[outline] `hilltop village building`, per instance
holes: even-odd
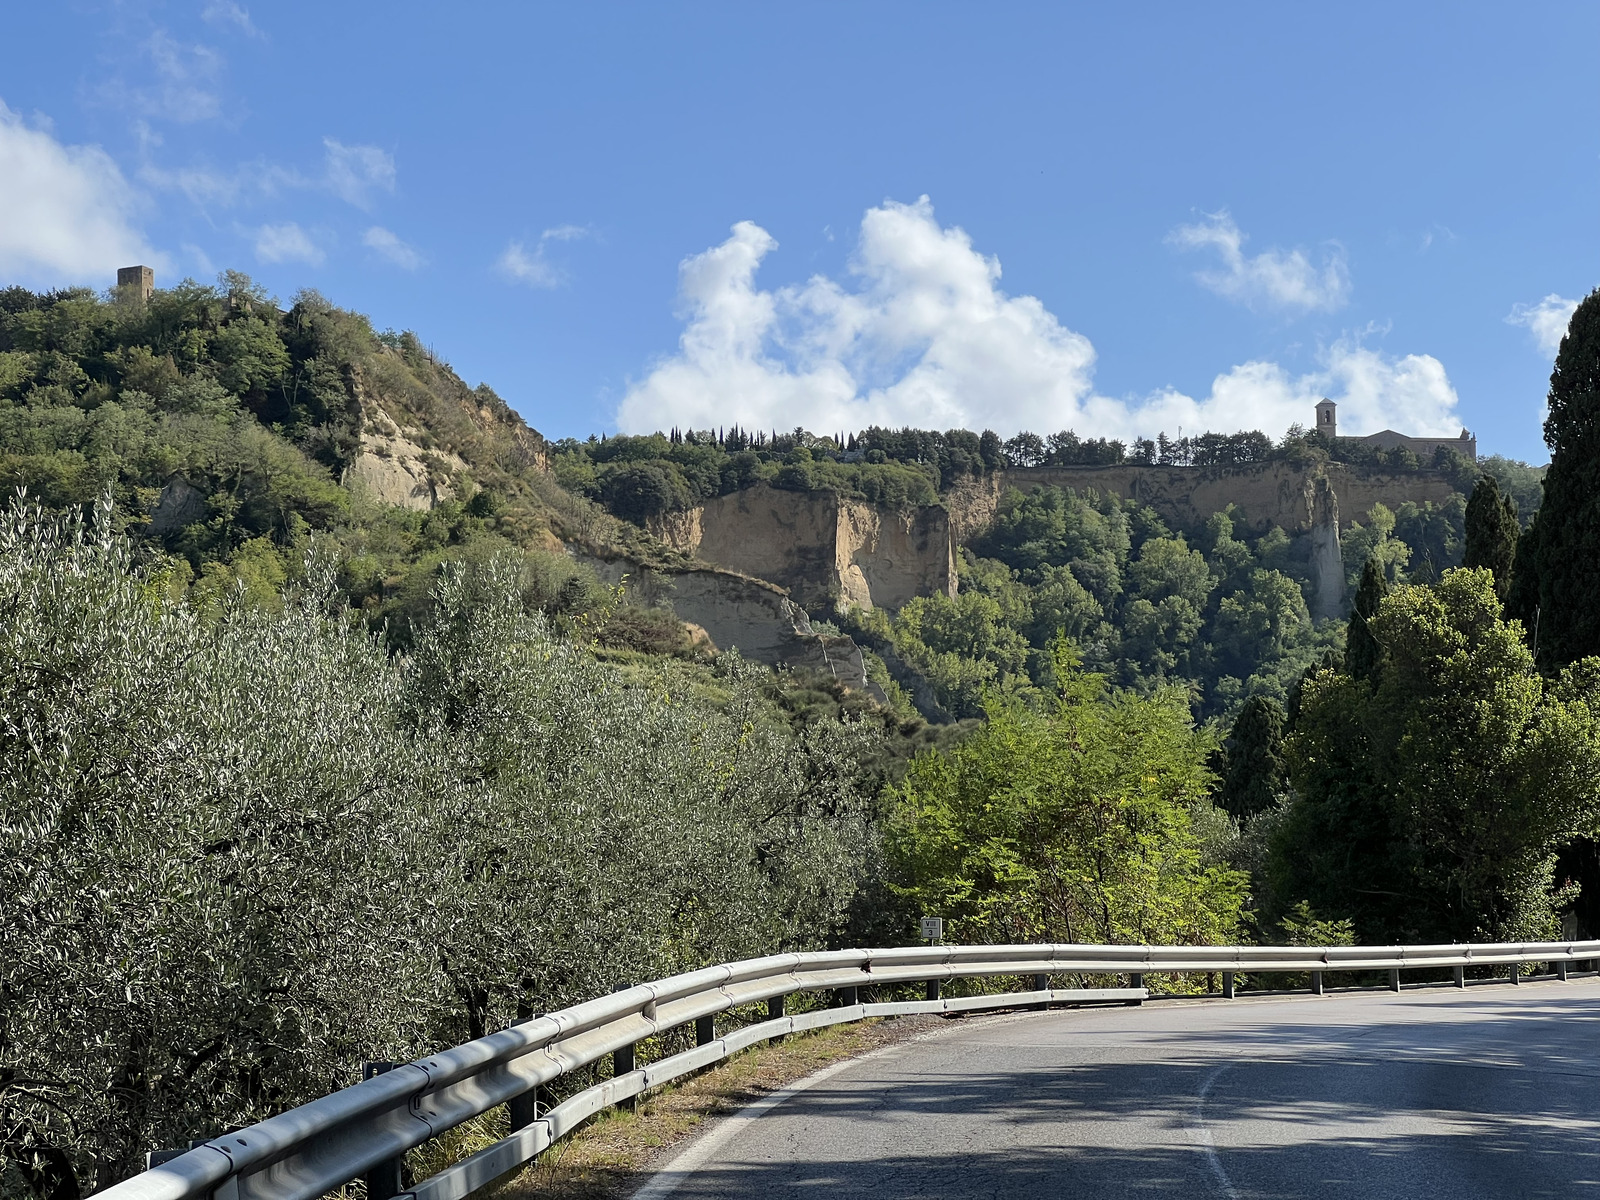
[[[1399,447],[1411,451],[1424,464],[1431,463],[1438,448],[1447,447],[1459,454],[1469,462],[1475,462],[1477,458],[1476,438],[1464,428],[1456,438],[1420,437],[1405,435],[1391,429],[1386,429],[1373,434],[1343,439],[1349,442],[1371,445],[1379,449],[1388,450]],[[1328,399],[1324,399],[1316,405],[1316,429],[1331,440],[1337,437],[1336,403]]]

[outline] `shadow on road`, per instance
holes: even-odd
[[[1026,1021],[936,1040],[907,1056],[862,1063],[748,1126],[676,1193],[687,1200],[733,1197],[891,1197],[1306,1196],[1431,1198],[1600,1196],[1599,993],[1460,998],[1394,998],[1356,1022],[1323,1020],[1314,1004],[1291,1013],[1238,1006],[1223,1015],[1196,1013],[1193,1028],[1137,1018],[1040,1020],[1035,1040]]]

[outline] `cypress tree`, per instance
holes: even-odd
[[[1238,820],[1243,821],[1272,806],[1283,786],[1285,773],[1283,754],[1285,712],[1274,700],[1256,695],[1246,701],[1234,722],[1226,744],[1226,762],[1220,794],[1220,805]]]
[[[1380,602],[1388,594],[1388,585],[1384,572],[1374,557],[1366,563],[1355,599],[1348,628],[1345,664],[1349,674],[1357,678],[1371,679],[1376,673],[1381,655],[1381,648],[1368,628],[1369,619],[1376,615]]]
[[[1488,567],[1494,575],[1496,593],[1504,604],[1510,591],[1520,532],[1515,503],[1509,495],[1502,494],[1495,478],[1485,475],[1474,486],[1466,509],[1464,567]]]
[[[1598,288],[1578,305],[1558,352],[1551,378],[1544,438],[1553,455],[1544,482],[1544,498],[1538,517],[1534,552],[1541,664],[1557,668],[1585,656],[1600,654],[1600,561],[1600,292]]]

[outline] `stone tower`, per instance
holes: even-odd
[[[1337,435],[1336,430],[1336,403],[1325,398],[1315,406],[1317,431],[1332,441]]]
[[[154,273],[152,267],[140,265],[121,268],[117,270],[117,286],[119,290],[125,288],[134,289],[133,293],[142,303],[149,300],[154,288]]]

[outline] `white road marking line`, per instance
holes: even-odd
[[[1239,1194],[1222,1164],[1210,1132],[1205,1122],[1204,1109],[1211,1090],[1223,1074],[1232,1069],[1235,1064],[1227,1063],[1213,1071],[1206,1079],[1197,1096],[1190,1126],[1191,1139],[1200,1147],[1220,1190],[1230,1200],[1240,1200]]]

